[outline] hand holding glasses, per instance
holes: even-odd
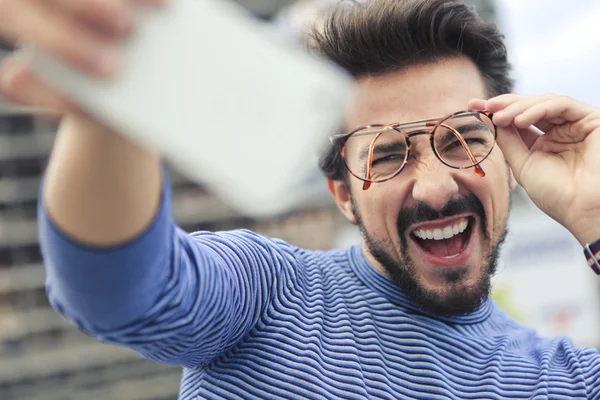
[[[485,111],[468,110],[455,113],[447,117],[403,123],[396,123],[385,125],[377,124],[364,126],[345,134],[335,135],[330,138],[332,144],[338,146],[347,169],[354,176],[363,181],[363,190],[367,190],[372,184],[389,180],[399,174],[409,161],[411,145],[410,138],[419,135],[429,135],[433,152],[441,162],[451,168],[460,169],[474,168],[476,174],[482,177],[486,175],[479,164],[486,159],[493,149],[496,141],[496,127],[492,121],[492,114]]]

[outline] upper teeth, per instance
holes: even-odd
[[[449,225],[445,227],[432,230],[428,230],[424,229],[418,230],[413,231],[415,236],[421,239],[430,239],[439,240],[448,239],[462,232],[467,228],[468,224],[468,219],[466,219],[461,222],[454,225]]]

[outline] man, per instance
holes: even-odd
[[[152,360],[185,366],[180,398],[312,398],[318,399],[483,398],[600,398],[600,356],[593,349],[577,349],[566,338],[544,339],[505,316],[489,298],[489,282],[504,235],[509,208],[509,193],[518,181],[540,208],[571,231],[581,244],[596,248],[600,233],[600,110],[570,99],[551,95],[526,97],[509,94],[511,85],[502,37],[461,2],[442,0],[374,0],[365,4],[339,6],[315,40],[318,50],[356,75],[357,93],[346,120],[346,134],[334,136],[321,164],[332,194],[343,214],[363,232],[362,244],[343,250],[316,253],[245,231],[186,234],[174,225],[169,210],[169,187],[156,154],[133,145],[78,113],[63,97],[41,84],[18,59],[9,60],[2,71],[3,93],[24,104],[52,107],[65,115],[47,171],[40,204],[40,235],[48,276],[48,291],[53,307],[100,340],[131,347]],[[28,39],[91,73],[107,74],[116,68],[115,55],[107,44],[130,31],[125,2],[98,0],[0,0],[0,5],[11,17],[0,28],[4,39]],[[546,133],[542,136],[530,126],[535,125]]]

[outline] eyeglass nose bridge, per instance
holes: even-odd
[[[404,134],[408,139],[415,136],[425,135],[429,135],[429,139],[431,148],[437,158],[444,164],[450,167],[455,168],[451,165],[447,164],[442,158],[436,149],[434,139],[437,129],[441,126],[453,132],[460,141],[472,162],[475,160],[467,145],[462,138],[458,132],[457,132],[451,127],[441,121],[433,121],[429,122],[425,122],[424,126],[429,129],[424,129],[412,130]]]
[[[430,129],[424,129],[412,130],[405,133],[406,139],[410,144],[410,138],[417,136],[424,135],[429,135],[430,145],[435,156],[438,158],[440,158],[435,149],[434,140],[434,134],[435,128],[437,124],[435,121],[431,123],[426,123],[425,126]]]

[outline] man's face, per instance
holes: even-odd
[[[514,185],[501,151],[497,146],[481,165],[487,176],[481,177],[474,173],[473,168],[460,170],[445,166],[436,158],[429,141],[429,134],[411,137],[411,157],[401,173],[389,181],[373,184],[366,192],[362,188],[362,181],[349,176],[349,191],[341,182],[329,183],[338,204],[346,216],[360,227],[363,237],[363,251],[373,267],[396,282],[411,298],[425,310],[439,314],[452,315],[471,312],[488,296],[491,276],[494,272],[499,247],[504,238],[509,208],[509,192]],[[366,77],[358,80],[356,97],[348,115],[347,126],[349,130],[368,124],[404,122],[443,117],[465,109],[471,98],[487,98],[481,75],[472,62],[463,58],[454,58],[431,64],[412,67],[404,71],[376,77]],[[421,238],[451,231],[452,237],[440,240]]]

